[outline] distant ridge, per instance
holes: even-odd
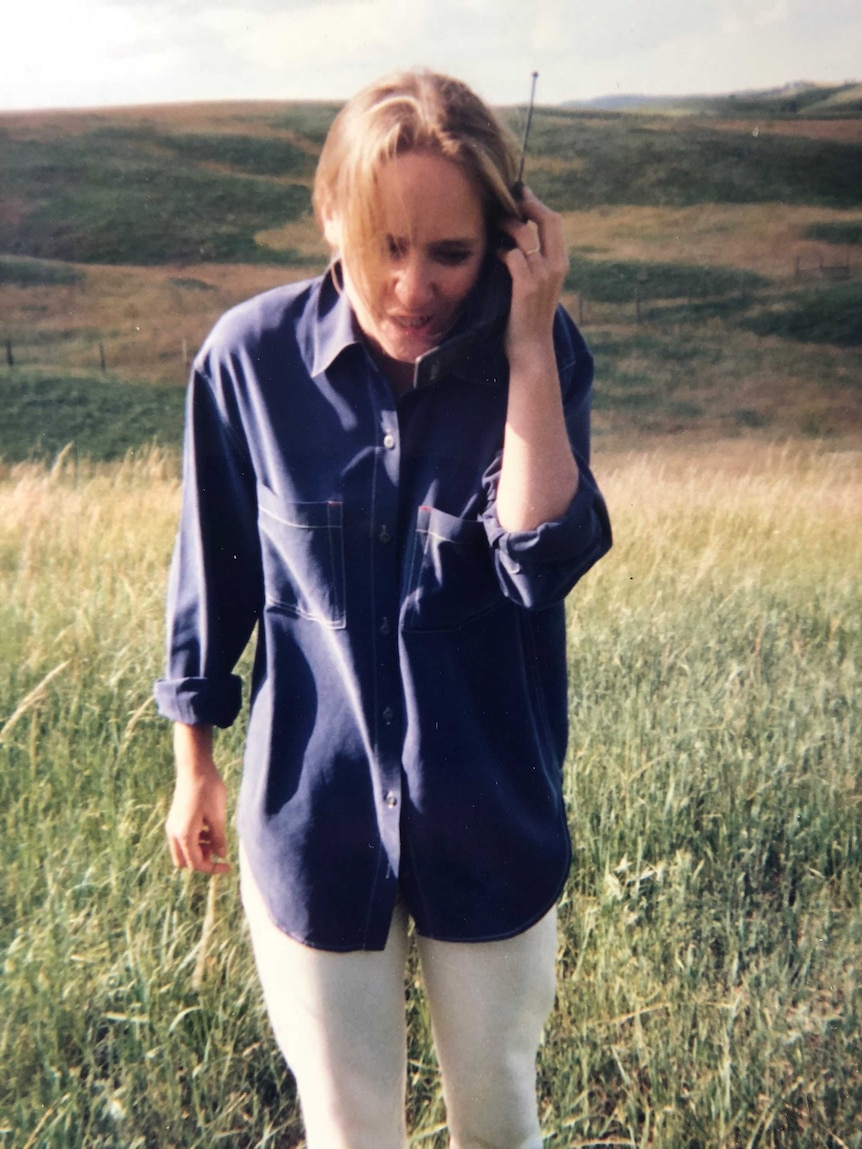
[[[811,117],[821,115],[832,116],[862,112],[862,83],[854,81],[839,85],[825,86],[803,81],[798,81],[775,88],[716,95],[700,94],[680,96],[632,94],[610,95],[587,100],[568,100],[561,105],[567,108],[600,111],[630,111],[663,112],[682,114],[747,115],[763,114]]]

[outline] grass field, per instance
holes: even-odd
[[[759,432],[769,437],[855,438],[862,427],[859,230],[862,225],[862,117],[843,105],[833,118],[811,119],[803,99],[796,115],[758,105],[687,117],[538,109],[528,176],[562,215],[573,258],[566,299],[600,356],[597,432],[622,441],[644,434],[688,432],[702,438]],[[72,392],[100,381],[107,404],[109,385],[182,386],[194,351],[219,313],[254,292],[320,271],[328,256],[307,207],[313,162],[336,106],[262,104],[139,109],[120,112],[7,114],[0,119],[6,177],[0,200],[0,357],[6,343],[14,365],[0,370],[7,395],[41,376]],[[67,402],[37,440],[20,437],[20,419],[1,436],[0,453],[11,459],[26,459],[69,441],[92,453],[92,442],[79,442]],[[817,267],[846,266],[847,280],[795,278],[797,269]],[[176,407],[167,400],[163,419],[143,435],[176,442],[165,424]],[[121,427],[108,453],[116,457],[133,445]]]
[[[618,545],[571,599],[572,738],[565,783],[577,854],[561,911],[559,1002],[540,1063],[543,1117],[551,1146],[620,1145],[655,1148],[862,1146],[862,996],[858,956],[862,933],[862,831],[859,766],[862,469],[858,452],[772,448],[736,441],[696,451],[667,447],[597,459],[614,517]],[[0,995],[0,1144],[5,1148],[295,1146],[299,1139],[295,1107],[262,1013],[232,878],[212,887],[217,916],[202,968],[199,947],[208,896],[206,879],[172,873],[161,829],[172,783],[168,732],[149,701],[150,682],[160,671],[163,592],[178,496],[175,461],[152,453],[113,465],[16,466],[0,481],[0,809],[3,813],[0,925],[5,962]],[[411,1121],[416,1145],[442,1146],[443,1115],[424,1007],[415,983],[411,988]],[[235,790],[242,731],[223,736],[219,755]]]
[[[92,377],[51,377],[41,373],[16,371],[0,378],[0,404],[4,413],[0,434],[0,456],[7,460],[52,458],[69,445],[82,456],[104,460],[120,458],[150,442],[177,447],[183,419],[184,393],[180,388],[118,381],[114,378]]]
[[[862,1149],[862,838],[859,665],[862,654],[862,349],[859,242],[862,225],[862,121],[856,87],[781,98],[699,102],[688,116],[540,108],[527,178],[561,212],[573,260],[565,298],[596,355],[595,464],[612,509],[616,547],[570,599],[571,741],[565,781],[576,857],[561,909],[559,1001],[539,1063],[543,1119],[550,1147],[628,1146],[632,1149]],[[301,1142],[295,1102],[265,1021],[233,883],[172,872],[162,831],[172,780],[168,729],[155,715],[149,688],[161,670],[163,597],[179,495],[177,451],[188,362],[215,318],[239,299],[321,269],[327,256],[308,210],[311,170],[336,104],[240,104],[0,115],[0,405],[0,953],[0,1149],[292,1149]],[[414,1146],[443,1149],[445,1116],[416,969],[410,970],[410,1120]],[[242,744],[241,725],[220,738],[220,759],[235,792]]]
[[[862,218],[862,120],[847,90],[805,92],[782,101],[733,100],[697,108],[698,115],[675,116],[538,108],[527,176],[563,217],[572,253],[568,300],[600,354],[601,397],[596,430],[624,439],[644,433],[845,437],[862,427],[858,238]],[[14,362],[4,381],[14,392],[39,375],[74,390],[98,381],[109,384],[183,385],[191,355],[216,317],[231,304],[282,281],[316,273],[327,254],[309,212],[309,189],[315,159],[336,104],[191,105],[82,113],[19,113],[0,116],[5,178],[0,200],[0,354],[6,342]],[[40,442],[6,431],[0,452],[15,460],[46,452],[77,438],[66,403]],[[847,282],[795,280],[796,268],[845,263]],[[121,455],[132,443],[120,431],[109,452]],[[164,420],[148,434],[171,440]],[[505,113],[516,130],[523,112],[512,108]],[[606,355],[607,347],[637,349],[635,353]]]

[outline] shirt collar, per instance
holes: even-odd
[[[312,374],[317,375],[323,373],[347,347],[362,343],[362,338],[348,299],[340,282],[340,266],[333,263],[318,280],[315,304],[311,310],[312,324],[311,336],[312,344]]]
[[[350,303],[341,283],[340,264],[336,262],[319,278],[315,303],[311,313],[314,321],[311,329],[312,351],[312,374],[317,375],[327,370],[341,353],[349,347],[363,344],[363,338]],[[500,385],[508,380],[508,365],[499,336],[480,339],[451,371],[452,375],[467,381],[492,386]],[[469,330],[469,311],[456,325],[449,338],[454,339]]]

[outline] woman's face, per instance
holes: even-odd
[[[408,152],[388,162],[379,173],[380,204],[386,248],[383,279],[373,287],[371,306],[366,306],[352,285],[349,266],[344,266],[345,288],[360,325],[376,353],[399,364],[410,364],[442,341],[455,322],[466,299],[477,280],[487,248],[487,236],[481,200],[471,180],[459,165],[442,157],[422,152]]]

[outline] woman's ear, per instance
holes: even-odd
[[[325,241],[333,251],[339,251],[341,248],[341,225],[339,217],[331,206],[327,204],[323,208],[321,212],[321,217]]]

